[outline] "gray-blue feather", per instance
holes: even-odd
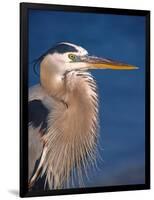
[[[45,133],[45,132],[47,128],[47,120],[49,112],[48,108],[43,104],[41,100],[36,100],[38,99],[30,101],[28,105],[29,107],[29,120],[28,120],[30,125],[31,125],[35,128],[36,128],[40,127],[40,131],[44,133]]]

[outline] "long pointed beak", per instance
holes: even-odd
[[[108,59],[101,58],[93,56],[86,56],[83,60],[83,62],[85,62],[87,66],[87,68],[92,69],[105,69],[120,70],[129,70],[138,69],[138,67],[131,65],[115,61]]]

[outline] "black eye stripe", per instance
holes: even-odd
[[[53,53],[58,52],[56,53],[61,53],[62,54],[68,52],[78,52],[76,48],[70,45],[66,44],[59,44],[57,45],[52,48],[48,50],[48,53],[52,54]]]

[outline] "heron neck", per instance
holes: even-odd
[[[96,138],[98,121],[97,120],[98,110],[98,106],[96,89],[96,85],[90,74],[86,72],[80,73],[81,72],[72,71],[67,74],[64,81],[66,90],[63,96],[64,101],[68,103],[68,107],[64,107],[60,102],[54,107],[48,120],[49,124],[49,128],[43,139],[44,139],[48,154],[45,158],[45,165],[43,165],[43,171],[47,171],[47,177],[50,188],[54,187],[55,188],[61,187],[64,181],[67,181],[73,167],[77,166],[76,168],[80,171],[81,166],[87,166],[88,160],[94,160],[94,155],[96,143]],[[56,180],[55,182],[52,180]]]
[[[63,85],[62,75],[56,71],[55,71],[51,68],[51,64],[49,67],[48,63],[41,62],[43,63],[41,63],[40,74],[40,81],[41,85],[45,91],[46,91],[48,95],[53,97],[54,98],[61,98],[62,95],[64,91],[64,83]]]

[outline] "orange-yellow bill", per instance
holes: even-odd
[[[108,59],[100,58],[92,56],[86,56],[86,58],[84,60],[85,63],[86,61],[88,68],[93,69],[105,69],[120,70],[129,70],[138,69],[138,67],[131,65],[115,61]]]

